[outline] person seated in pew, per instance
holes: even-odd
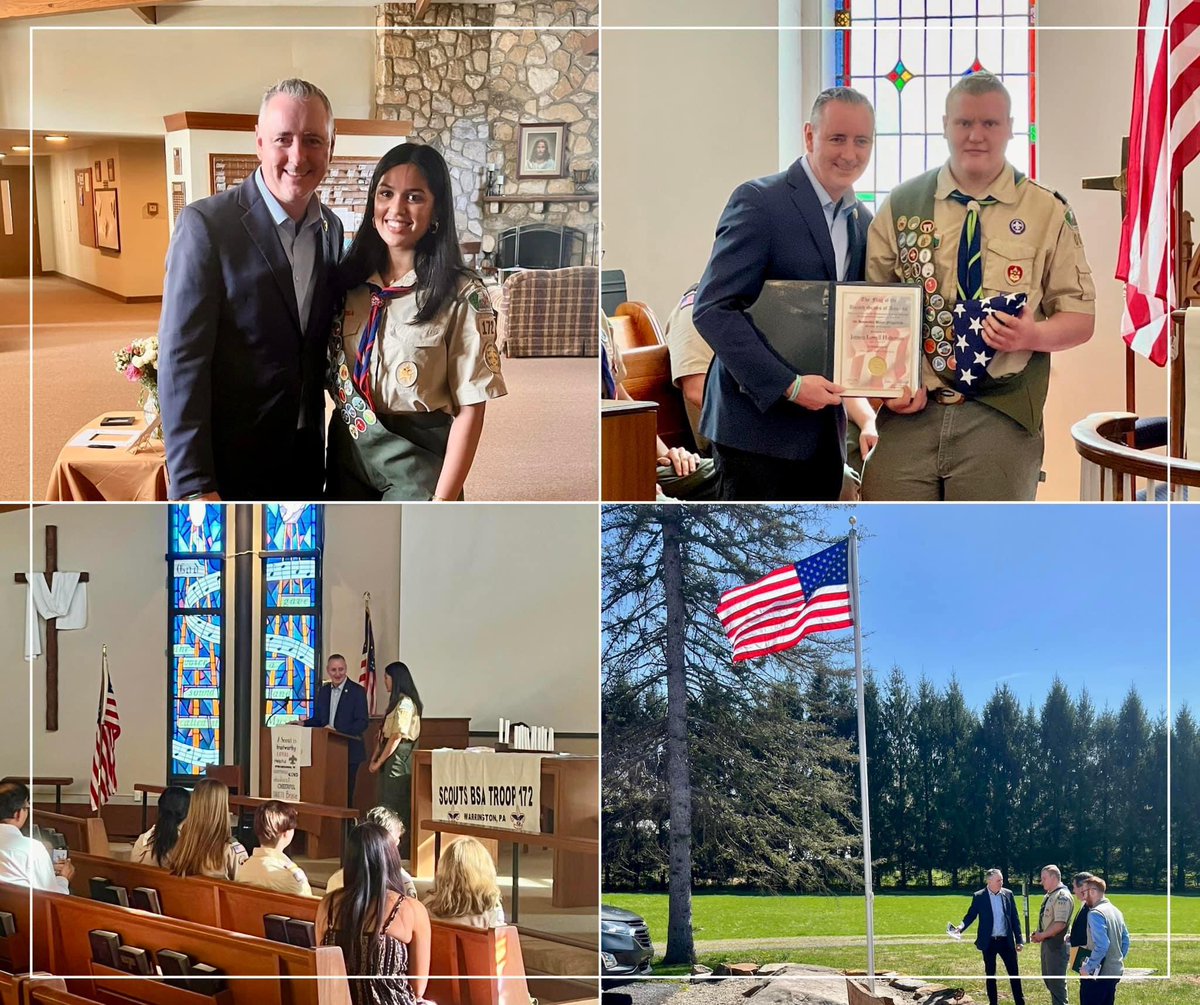
[[[169,868],[168,856],[178,842],[182,825],[188,814],[191,796],[190,792],[182,786],[173,785],[168,787],[160,794],[157,806],[157,820],[155,825],[138,837],[134,844],[130,859],[134,863]]]
[[[53,862],[43,842],[22,833],[30,817],[31,801],[29,788],[19,781],[0,782],[0,880],[55,892],[69,893],[69,881],[74,873],[74,867],[67,857],[59,862]]]
[[[216,879],[234,880],[238,869],[249,857],[244,846],[233,837],[230,825],[229,792],[225,784],[215,779],[205,778],[198,782],[193,792],[188,814],[183,824],[179,840],[170,856],[170,869],[173,874],[181,876],[200,875]]]
[[[236,874],[236,882],[296,895],[313,896],[310,885],[305,872],[283,853],[294,838],[297,819],[296,808],[275,799],[257,807],[254,818],[254,828],[259,844],[249,859],[240,865]]]
[[[505,925],[505,919],[495,865],[490,853],[481,842],[472,837],[464,836],[455,840],[444,849],[437,866],[434,886],[424,901],[431,918],[479,928],[489,928]]]
[[[383,827],[395,841],[398,850],[405,831],[404,823],[396,813],[386,806],[376,806],[367,811],[364,822],[373,823]],[[327,894],[344,886],[344,870],[340,868],[327,879],[325,888]],[[407,871],[401,868],[400,873],[402,889],[406,896],[416,898],[417,894],[415,884]]]
[[[661,497],[698,501],[716,500],[716,476],[712,460],[698,455],[682,447],[669,447],[657,434],[655,439],[656,461],[656,494]],[[613,338],[607,317],[601,311],[600,320],[601,364],[601,394],[604,399],[633,400],[631,395],[622,385],[626,372],[619,348]]]
[[[431,935],[429,916],[422,903],[402,893],[400,859],[394,838],[378,824],[364,823],[352,830],[345,845],[345,886],[325,896],[317,910],[316,927],[323,945],[338,945],[342,950],[348,977],[373,977],[371,981],[348,981],[353,1005],[412,1005],[423,998],[430,969]]]

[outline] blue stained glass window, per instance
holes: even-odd
[[[224,582],[225,508],[218,503],[172,504],[168,509],[168,573],[170,604],[169,681],[169,775],[172,780],[186,780],[202,774],[207,764],[220,764],[223,710]]]
[[[1009,162],[1032,177],[1037,177],[1037,140],[1035,38],[1036,0],[832,0],[834,39],[831,69],[834,84],[854,87],[869,97],[876,109],[876,148],[856,191],[865,202],[878,204],[897,183],[941,164],[948,156],[941,123],[946,94],[957,78],[984,70],[1000,77],[1013,98],[1013,138],[1007,149]]]
[[[264,721],[268,726],[311,715],[319,676],[321,584],[323,536],[322,512],[318,505],[271,504],[263,508],[263,695]]]

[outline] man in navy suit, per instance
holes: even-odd
[[[852,186],[868,165],[874,138],[874,112],[867,98],[855,90],[838,87],[821,92],[804,127],[806,153],[785,172],[747,182],[734,191],[720,219],[711,257],[696,294],[692,323],[716,353],[706,382],[700,429],[712,442],[721,499],[754,501],[837,500],[842,486],[846,416],[839,386],[818,374],[796,374],[768,345],[747,314],[767,280],[862,280],[864,272],[866,236],[871,214],[855,197]],[[874,414],[865,399],[847,399],[868,451],[875,441]]]
[[[292,79],[273,86],[264,97],[255,131],[259,169],[240,186],[185,206],[176,223],[168,255],[160,329],[159,390],[171,499],[304,500],[320,497],[323,486],[324,379],[326,354],[336,295],[331,278],[341,255],[343,228],[337,217],[320,203],[315,191],[326,176],[334,142],[334,118],[326,95],[309,82]]]
[[[341,654],[332,654],[327,661],[326,674],[329,680],[317,691],[315,715],[303,721],[304,726],[329,728],[352,737],[349,747],[348,805],[353,805],[356,777],[359,765],[365,760],[365,750],[362,737],[369,723],[367,696],[364,688],[347,677],[347,662]]]
[[[1024,997],[1019,974],[1017,954],[1024,948],[1020,920],[1012,891],[1003,886],[1004,877],[1001,871],[993,868],[987,871],[985,888],[973,894],[971,905],[957,930],[961,933],[978,918],[978,924],[975,945],[983,954],[989,1005],[997,1005],[996,958],[1001,957],[1009,977],[1015,1005],[1024,1005]]]

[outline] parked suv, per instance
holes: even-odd
[[[601,905],[601,953],[602,975],[606,977],[630,977],[646,975],[651,972],[650,961],[653,951],[649,930],[643,918],[630,911],[606,905]]]

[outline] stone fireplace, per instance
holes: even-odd
[[[448,162],[456,194],[456,221],[462,241],[494,238],[499,256],[501,235],[517,227],[565,228],[582,235],[583,264],[594,263],[597,223],[595,182],[578,189],[570,171],[598,165],[598,58],[595,40],[599,0],[520,0],[494,4],[434,3],[415,21],[413,4],[385,4],[378,6],[375,118],[412,121],[411,139],[436,146]],[[565,123],[566,178],[517,178],[518,124],[525,122]],[[485,194],[488,165],[506,177],[502,192],[494,198]],[[566,239],[573,252],[576,238]],[[461,27],[490,30],[456,31]]]

